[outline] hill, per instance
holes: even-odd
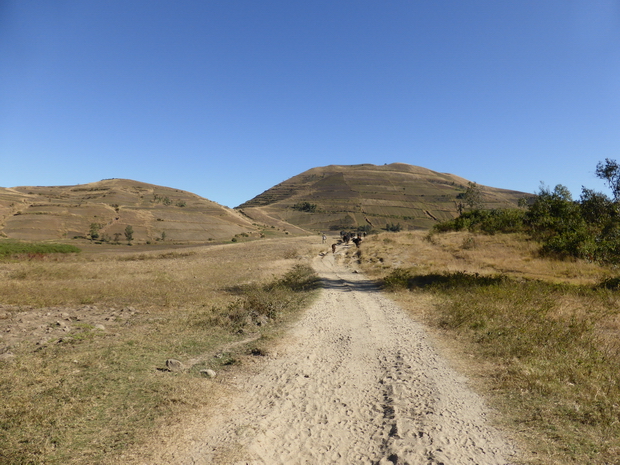
[[[425,168],[399,163],[378,166],[370,164],[347,166],[334,165],[310,169],[275,186],[236,208],[255,221],[268,222],[272,220],[288,222],[305,229],[318,231],[348,229],[369,225],[374,229],[384,228],[388,224],[400,224],[405,229],[428,229],[438,222],[454,218],[458,215],[458,204],[470,181],[455,175],[435,172]],[[532,194],[485,186],[480,186],[484,208],[516,207],[520,198],[531,198]]]
[[[26,186],[0,189],[0,237],[24,240],[55,240],[88,238],[94,224],[99,240],[125,241],[125,228],[131,225],[136,242],[170,241],[175,242],[200,242],[230,240],[234,237],[280,234],[306,234],[310,231],[352,229],[365,226],[378,230],[389,224],[400,224],[403,229],[428,229],[437,222],[454,218],[469,181],[455,175],[435,172],[424,168],[400,163],[379,166],[370,164],[347,166],[334,165],[314,168],[286,180],[234,209],[228,208],[189,192],[125,179],[108,179],[87,184],[70,186]],[[531,194],[484,186],[480,186],[484,208],[516,207],[518,200]]]
[[[124,179],[108,179],[87,184],[70,186],[0,188],[0,237],[27,240],[54,240],[87,237],[93,224],[97,225],[99,238],[125,241],[124,229],[130,225],[134,232],[134,240],[141,242],[162,240],[175,241],[205,242],[211,240],[229,240],[237,234],[261,235],[260,228],[238,212],[186,191]]]

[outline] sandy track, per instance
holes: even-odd
[[[292,330],[290,342],[283,351],[268,361],[260,373],[240,382],[231,410],[224,412],[218,423],[207,429],[211,432],[173,462],[184,464],[381,464],[508,464],[515,451],[487,421],[482,400],[467,388],[463,379],[447,366],[428,343],[424,330],[377,290],[364,276],[337,265],[331,253],[313,264],[323,279],[325,287],[319,299]]]

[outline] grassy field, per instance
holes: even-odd
[[[147,441],[158,430],[199,409],[207,408],[221,393],[220,379],[228,371],[243,368],[244,361],[264,352],[270,338],[302,308],[314,294],[315,276],[306,263],[320,239],[309,238],[266,240],[225,245],[150,251],[94,252],[57,256],[52,260],[43,255],[0,260],[0,367],[3,373],[0,384],[0,464],[78,464],[109,463],[129,449]],[[173,358],[184,364],[180,371],[169,370],[165,362]],[[213,369],[219,376],[208,380],[200,370]]]
[[[433,328],[439,342],[453,358],[458,368],[464,370],[502,415],[505,425],[522,444],[526,463],[543,465],[578,464],[620,464],[620,314],[616,280],[612,270],[581,261],[556,261],[537,257],[538,244],[516,235],[487,236],[456,233],[430,235],[426,233],[386,233],[368,238],[361,251],[350,251],[348,260],[382,282],[394,298],[411,311],[415,317]]]

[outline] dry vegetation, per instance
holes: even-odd
[[[10,258],[0,261],[0,364],[3,374],[0,384],[0,463],[22,464],[31,463],[109,463],[132,446],[141,444],[162,426],[169,425],[190,412],[207,407],[218,396],[221,377],[260,354],[281,325],[285,324],[312,294],[313,276],[304,265],[321,239],[305,237],[136,253],[84,253],[75,255]],[[166,369],[166,359],[177,359],[185,365],[179,373]],[[210,380],[200,373],[207,368],[217,371],[218,377]]]
[[[361,251],[350,251],[347,258],[392,290],[394,298],[432,328],[461,366],[488,395],[517,439],[523,442],[524,462],[531,464],[605,464],[620,463],[620,346],[618,342],[620,315],[617,292],[601,283],[617,285],[612,269],[581,261],[559,261],[539,258],[537,244],[517,235],[474,235],[467,233],[428,234],[424,233],[385,233],[368,238]]]

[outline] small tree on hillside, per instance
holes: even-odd
[[[89,231],[89,235],[91,239],[91,240],[95,240],[99,238],[99,230],[101,229],[102,225],[98,223],[91,223],[90,226]]]
[[[466,191],[463,196],[464,203],[468,206],[471,210],[480,209],[482,205],[482,197],[481,188],[474,182],[469,182]]]
[[[133,237],[134,231],[131,225],[127,225],[124,231],[124,234],[126,238],[130,244],[133,239]]]

